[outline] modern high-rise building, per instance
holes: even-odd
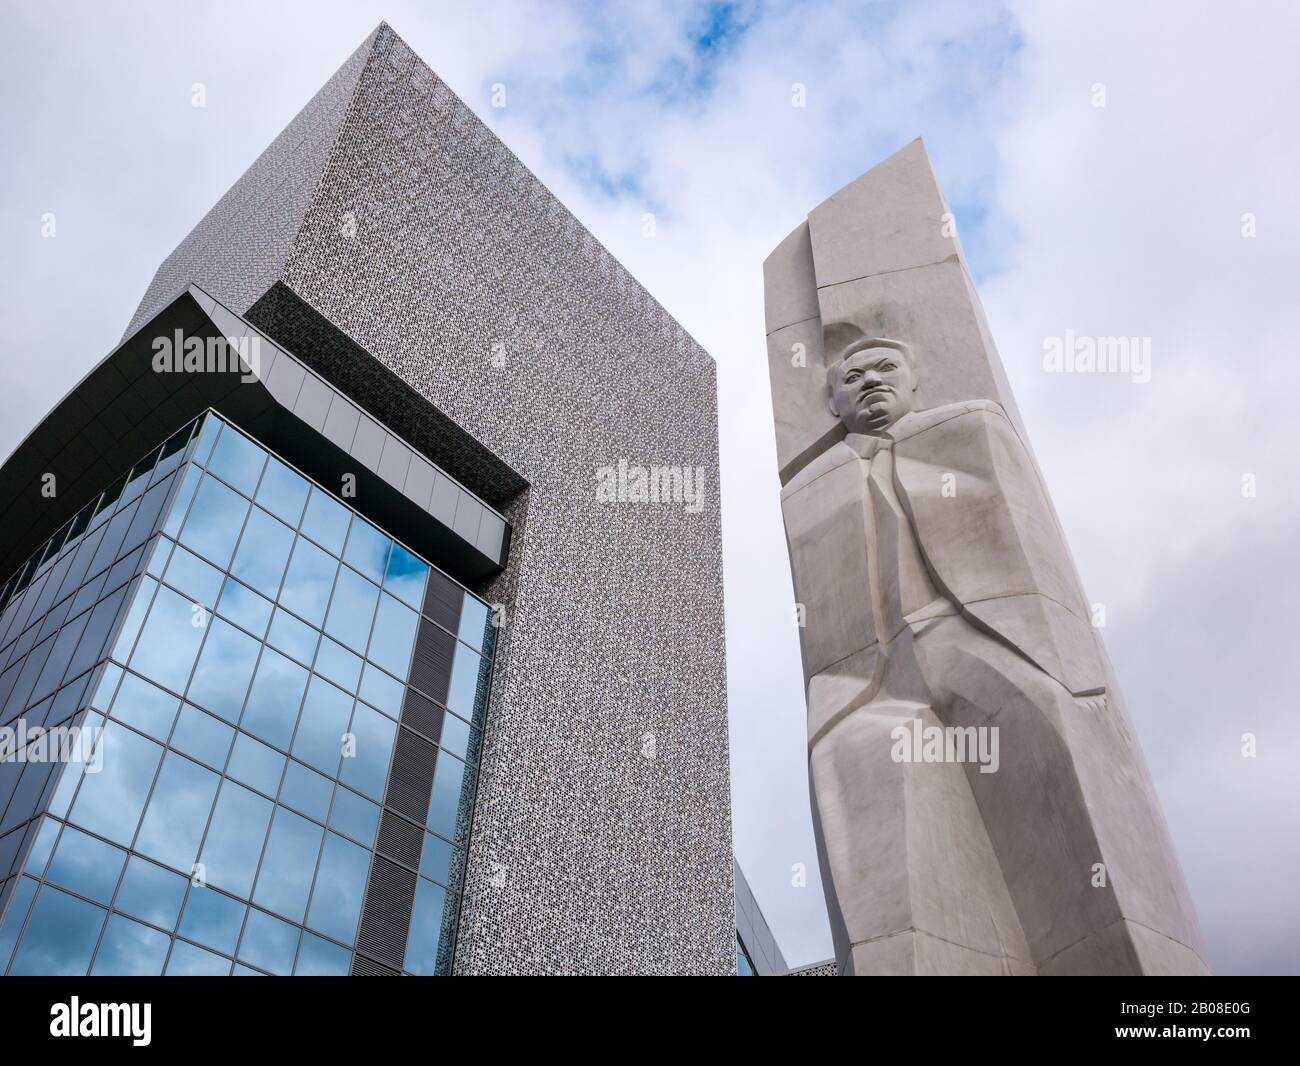
[[[386,25],[380,26],[164,262],[119,344],[27,437],[0,469],[0,726],[17,739],[0,768],[0,970],[9,974],[234,974],[735,973],[737,958],[731,844],[714,362]],[[52,758],[36,728],[79,727],[87,744],[70,759]]]

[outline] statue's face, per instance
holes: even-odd
[[[832,383],[831,409],[841,420],[849,432],[865,434],[881,434],[912,408],[916,383],[909,364],[900,352],[891,348],[867,348],[849,355],[836,366]]]

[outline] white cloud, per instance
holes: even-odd
[[[1291,45],[1300,22],[1292,5],[1258,3],[1231,15],[1215,4],[1026,4],[1019,10],[1024,86],[1016,118],[998,134],[999,157],[990,224],[1013,235],[1005,272],[983,287],[991,323],[1090,595],[1108,604],[1107,642],[1149,757],[1216,967],[1224,971],[1300,969],[1300,919],[1282,901],[1297,875],[1300,816],[1292,799],[1300,737],[1289,611],[1296,590],[1298,428],[1292,411],[1300,382],[1294,355],[1300,322],[1292,259],[1300,234],[1295,195],[1300,149],[1287,131],[1296,87]],[[1067,329],[1097,335],[1145,335],[1153,340],[1152,382],[1041,373],[1042,339]],[[1256,761],[1241,758],[1239,737],[1249,731],[1266,740]],[[1245,473],[1257,479],[1256,498],[1241,495]],[[1256,217],[1257,237],[1242,237],[1243,216]],[[1105,86],[1106,107],[1092,107],[1092,86]]]

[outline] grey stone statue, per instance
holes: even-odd
[[[817,209],[766,263],[769,345],[784,514],[797,599],[803,611],[802,649],[807,686],[810,783],[822,870],[840,974],[1089,974],[1208,973],[1196,920],[1162,814],[1040,474],[1027,447],[957,244],[945,235],[934,246],[925,228],[947,213],[919,141]],[[889,226],[864,225],[883,211]]]

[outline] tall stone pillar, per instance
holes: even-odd
[[[1157,798],[987,327],[951,218],[919,139],[815,208],[765,262],[766,326],[783,509],[796,593],[804,618],[801,641],[808,704],[810,786],[822,870],[840,974],[1195,974],[1208,972],[1196,919]]]

